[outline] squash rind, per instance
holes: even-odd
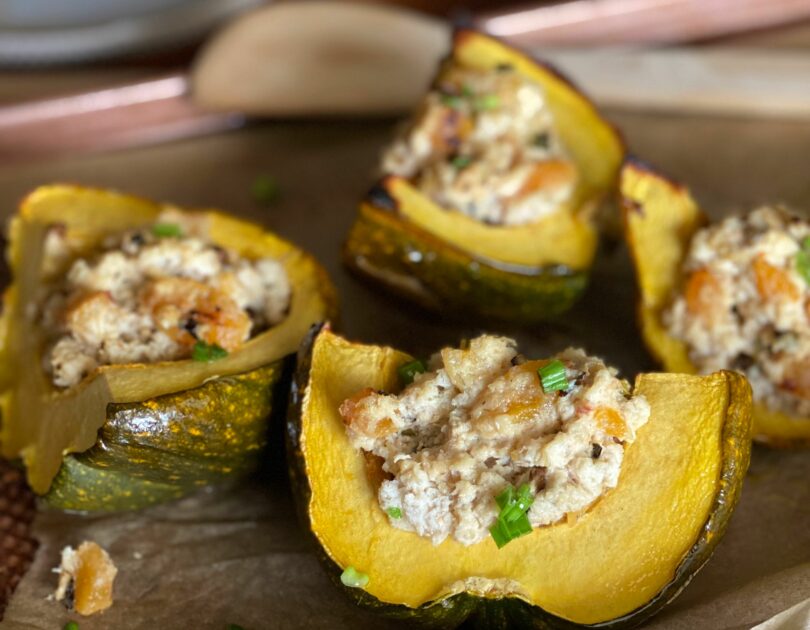
[[[622,169],[621,180],[622,211],[626,238],[636,272],[639,290],[638,314],[642,336],[651,354],[669,372],[695,373],[696,369],[689,358],[686,344],[668,334],[661,321],[661,313],[668,303],[680,280],[680,267],[692,237],[699,228],[707,223],[707,219],[685,187],[670,180],[639,161],[628,161]],[[775,447],[810,446],[810,418],[793,417],[784,413],[770,410],[761,403],[754,403],[754,439]]]
[[[182,397],[184,392],[193,397],[217,388],[222,391],[231,380],[260,383],[270,388],[282,373],[280,361],[293,352],[311,324],[336,313],[336,294],[325,272],[309,255],[257,225],[208,210],[203,211],[212,240],[247,257],[274,256],[283,263],[293,289],[290,313],[281,323],[261,333],[223,359],[211,362],[177,361],[142,364],[101,366],[76,387],[61,391],[54,389],[39,366],[40,332],[25,316],[25,309],[41,282],[38,270],[45,225],[61,222],[88,250],[106,234],[149,223],[167,206],[111,191],[67,185],[41,186],[22,201],[19,214],[13,219],[8,252],[15,283],[6,291],[0,345],[4,376],[8,374],[0,400],[4,420],[0,428],[0,449],[7,458],[21,457],[27,469],[29,483],[38,494],[46,495],[65,455],[88,452],[98,444],[99,432],[123,403],[140,403],[155,410],[174,395]],[[60,487],[50,498],[62,506],[81,504],[83,509],[104,509],[105,500],[87,499],[90,489],[100,497],[116,495],[126,478],[140,479],[132,489],[133,500],[106,501],[110,510],[120,503],[131,509],[162,497],[173,494],[165,486],[183,489],[183,471],[164,471],[167,477],[139,478],[143,471],[132,473],[136,467],[109,449],[74,460],[59,473]],[[260,423],[266,423],[266,407],[234,414],[231,423],[204,425],[213,449],[225,448],[213,435],[245,420],[256,437]],[[167,450],[164,435],[151,444],[146,427],[139,459]],[[174,461],[181,467],[192,468],[191,459],[203,465],[206,458],[190,452]],[[194,481],[223,477],[211,471],[199,474]],[[228,477],[244,472],[244,467],[233,465]],[[37,422],[17,422],[17,418],[37,418]],[[107,475],[97,474],[107,462]],[[164,407],[159,412],[170,415],[171,407]],[[109,491],[103,489],[104,481],[109,480]],[[23,356],[35,358],[19,364]],[[118,444],[126,452],[126,442]],[[212,381],[220,383],[206,388]]]
[[[573,305],[585,289],[588,278],[586,272],[575,272],[561,266],[545,268],[520,268],[514,266],[508,271],[493,261],[484,261],[439,240],[434,236],[400,219],[393,214],[369,205],[363,205],[348,237],[345,248],[347,264],[354,270],[382,281],[391,289],[412,299],[426,307],[437,309],[446,304],[450,295],[455,308],[473,308],[481,314],[509,319],[530,321],[563,313]]]
[[[216,379],[194,389],[141,402],[109,404],[106,422],[99,431],[97,443],[86,452],[68,454],[44,499],[51,507],[84,511],[114,511],[138,508],[178,497],[195,489],[245,475],[255,468],[267,438],[267,419],[271,413],[278,386],[286,381],[284,361],[279,362],[242,374]]]
[[[365,198],[344,249],[344,260],[354,270],[429,307],[465,311],[473,310],[506,319],[537,320],[552,317],[570,308],[584,290],[598,240],[594,216],[596,207],[614,190],[625,147],[619,133],[603,119],[587,98],[554,70],[491,37],[471,31],[457,32],[451,57],[468,66],[492,69],[500,63],[509,63],[524,75],[543,84],[563,141],[578,166],[580,181],[572,199],[554,214],[526,226],[489,226],[456,212],[439,207],[403,178],[388,176]],[[520,296],[525,294],[526,304],[520,308]],[[417,262],[406,257],[420,254]],[[496,305],[485,301],[493,295]]]
[[[712,400],[710,409],[696,413],[709,419],[722,412],[722,434],[710,437],[714,420],[700,420],[706,438],[694,445],[714,462],[717,477],[707,471],[713,481],[696,483],[712,490],[699,498],[707,517],[695,516],[688,525],[690,542],[672,568],[673,574],[645,603],[612,618],[577,623],[529,604],[526,594],[507,596],[497,590],[488,593],[456,591],[418,605],[379,599],[370,592],[340,586],[357,603],[381,613],[432,627],[454,627],[468,616],[483,627],[512,627],[561,628],[584,627],[632,627],[655,613],[679,592],[710,555],[722,535],[736,503],[749,460],[751,439],[750,388],[742,376],[726,372],[706,377],[667,375],[642,375],[635,385],[643,391],[658,391],[659,401],[667,401],[672,392],[690,392],[690,388],[709,387],[692,402],[684,402],[686,409],[702,400]],[[333,455],[321,450],[338,439],[339,427],[309,434],[306,427],[319,427],[321,422],[313,415],[327,399],[344,394],[341,384],[323,380],[326,374],[345,374],[354,387],[351,373],[360,368],[365,375],[377,368],[387,374],[369,385],[379,387],[396,382],[395,366],[409,357],[390,349],[351,344],[335,337],[327,328],[313,330],[299,353],[298,370],[288,420],[288,450],[294,492],[302,521],[312,535],[329,574],[337,583],[346,559],[339,563],[330,532],[316,527],[325,514],[334,514],[336,526],[348,517],[353,524],[349,529],[364,540],[371,540],[380,555],[391,525],[367,525],[366,519],[384,519],[372,493],[369,508],[359,498],[357,505],[344,503],[346,496],[341,486],[355,487],[357,474],[362,474],[362,463],[351,462],[341,446]],[[418,537],[397,535],[389,541],[406,563],[423,558]],[[329,466],[335,471],[333,457],[340,457],[344,476],[328,489],[320,489],[317,497],[312,490],[312,478],[322,480],[318,469]],[[523,540],[503,549],[505,566],[511,566],[517,557],[531,553]],[[673,459],[689,453],[692,436],[681,435]],[[448,563],[447,541],[438,547],[430,547],[429,552],[438,556],[437,563]],[[325,371],[312,361],[318,355],[339,363]],[[419,580],[420,570],[408,564],[409,580]],[[580,523],[592,520],[599,507],[580,518]],[[483,555],[465,552],[465,564]],[[576,539],[564,536],[560,540],[566,549]],[[370,571],[369,591],[374,590],[375,575]],[[640,461],[636,455],[625,465],[633,467]],[[477,564],[480,576],[490,573]],[[610,493],[602,503],[612,501]]]

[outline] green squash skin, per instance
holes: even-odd
[[[344,244],[344,260],[353,271],[379,280],[383,286],[434,310],[452,310],[459,314],[471,311],[505,320],[530,322],[552,318],[570,309],[586,289],[589,273],[560,266],[536,268],[505,265],[475,257],[403,220],[393,211],[377,207],[363,206]]]
[[[309,378],[313,346],[324,324],[313,326],[299,350],[287,417],[287,456],[292,488],[300,521],[309,533],[325,570],[334,583],[357,605],[387,618],[406,621],[411,627],[451,629],[465,622],[465,627],[492,629],[522,628],[536,630],[572,630],[578,628],[606,628],[620,630],[639,626],[679,595],[699,569],[707,562],[725,531],[730,517],[739,499],[741,488],[739,481],[747,473],[751,449],[751,417],[741,405],[731,405],[728,410],[729,420],[725,423],[721,442],[723,450],[719,490],[715,496],[709,518],[695,543],[678,566],[671,582],[646,604],[620,618],[590,625],[574,623],[556,616],[517,598],[488,598],[462,593],[415,608],[382,602],[361,589],[345,587],[340,580],[342,570],[325,552],[311,528],[308,511],[312,493],[306,473],[306,463],[301,449],[302,405]],[[742,375],[734,374],[729,383],[729,396],[751,395],[750,388]]]
[[[67,455],[44,500],[52,507],[82,511],[114,511],[131,510],[181,497],[197,488],[244,476],[257,468],[261,452],[267,441],[268,421],[275,398],[283,400],[290,371],[282,360],[246,373],[218,378],[192,390],[162,396],[143,402],[108,405],[106,422],[99,432],[97,443],[88,451]]]

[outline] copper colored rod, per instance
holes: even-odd
[[[663,44],[693,41],[757,29],[766,28],[810,18],[810,1],[806,0],[573,0],[557,4],[483,14],[474,19],[475,27],[522,45],[540,44],[553,45]]]
[[[245,117],[238,114],[205,111],[195,105],[189,93],[188,78],[181,73],[148,81],[65,97],[0,107],[0,165],[39,158],[145,145],[231,129],[245,125]],[[810,0],[573,0],[564,3],[476,16],[474,25],[523,46],[547,46],[625,44],[655,44],[691,41],[786,23],[810,17]]]
[[[210,112],[197,107],[189,97],[187,78],[181,74],[82,94],[8,106],[0,108],[0,165],[53,155],[114,149],[146,145],[232,129],[244,124],[244,116],[234,113]]]

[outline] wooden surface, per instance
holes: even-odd
[[[271,122],[237,132],[151,148],[39,163],[0,170],[0,218],[7,219],[25,192],[44,182],[65,181],[112,187],[182,204],[218,207],[259,221],[317,254],[332,275],[342,298],[342,331],[366,342],[391,343],[420,355],[484,329],[516,335],[529,354],[555,351],[572,342],[618,365],[626,377],[653,367],[635,332],[633,275],[623,244],[607,239],[596,263],[593,282],[583,302],[561,322],[522,330],[486,321],[454,322],[410,307],[349,275],[338,261],[340,243],[354,215],[356,202],[370,183],[380,148],[390,136],[393,121],[320,122]],[[280,448],[276,442],[263,477],[238,488],[219,491],[136,515],[87,517],[44,512],[34,525],[42,544],[32,568],[9,605],[2,628],[54,629],[69,619],[59,605],[44,600],[55,585],[54,567],[61,547],[91,537],[107,547],[120,568],[114,607],[99,617],[79,620],[82,630],[105,628],[222,628],[236,622],[247,628],[382,628],[388,625],[354,609],[326,580],[294,518]],[[674,604],[649,625],[660,629],[747,628],[810,595],[810,453],[779,453],[756,448],[740,508],[714,558]],[[768,201],[784,201],[806,212],[810,209],[810,123],[617,112],[610,112],[634,152],[690,186],[713,217]],[[277,178],[283,192],[278,203],[264,210],[249,197],[252,180],[263,173]],[[0,75],[0,101],[48,91],[49,87],[27,74],[20,92]],[[115,77],[80,73],[84,88]]]

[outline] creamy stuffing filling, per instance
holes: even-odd
[[[725,368],[742,372],[750,381],[756,399],[772,409],[804,417],[810,415],[810,265],[810,223],[778,207],[762,207],[745,216],[733,216],[695,233],[682,266],[683,284],[663,316],[663,321],[670,334],[686,343],[691,361],[702,374]]]
[[[166,210],[155,224],[106,238],[100,249],[85,255],[77,255],[75,241],[61,225],[52,226],[47,233],[44,250],[43,273],[52,277],[34,317],[48,336],[43,366],[57,387],[72,387],[99,365],[186,359],[199,349],[215,356],[234,350],[258,332],[283,320],[290,302],[291,288],[282,262],[269,258],[250,260],[211,242],[206,236],[205,216]]]
[[[485,539],[498,518],[499,508],[495,498],[511,485],[515,488],[527,486],[534,499],[527,516],[532,527],[547,526],[585,510],[617,483],[625,449],[649,418],[649,405],[641,395],[631,395],[628,383],[616,377],[616,371],[580,350],[571,348],[555,356],[564,371],[565,389],[546,392],[538,372],[551,361],[528,361],[517,352],[514,340],[486,334],[471,341],[465,349],[445,348],[430,360],[428,368],[398,394],[364,390],[344,402],[340,409],[351,443],[381,465],[383,476],[378,492],[379,503],[394,527],[414,532],[439,544],[449,536],[467,546]]]
[[[453,66],[428,94],[410,127],[384,154],[381,167],[384,172],[412,179],[418,188],[442,207],[454,209],[482,222],[503,225],[519,225],[533,222],[556,211],[572,194],[576,180],[576,169],[568,158],[555,131],[553,118],[541,86],[524,78],[510,67],[505,66],[491,73]]]

